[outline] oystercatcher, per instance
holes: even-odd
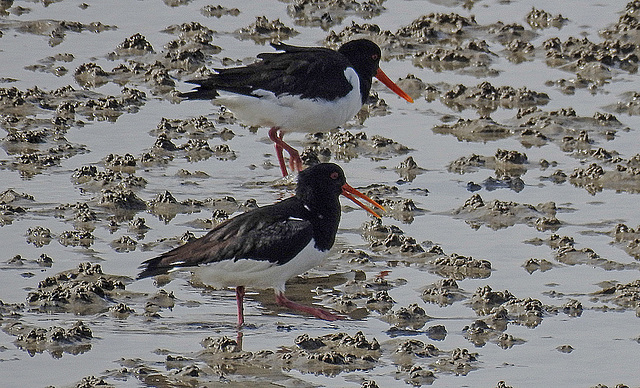
[[[279,43],[271,45],[280,53],[263,53],[258,55],[261,61],[242,67],[215,69],[218,73],[206,78],[186,81],[198,85],[195,90],[180,94],[186,99],[216,99],[231,110],[246,125],[270,127],[269,137],[275,144],[276,151],[283,177],[288,174],[282,150],[288,151],[291,170],[301,171],[302,162],[298,152],[282,140],[286,132],[321,132],[335,129],[356,115],[368,98],[374,76],[398,95],[412,103],[413,99],[391,81],[379,67],[381,49],[374,43],[363,38],[343,44],[337,51],[320,47],[300,47]]]
[[[323,309],[302,305],[288,299],[284,294],[286,281],[320,264],[334,243],[341,212],[339,196],[344,195],[373,215],[380,216],[353,196],[360,197],[376,207],[384,210],[382,206],[347,184],[343,170],[335,164],[325,163],[313,166],[300,172],[295,195],[271,205],[258,208],[232,218],[220,224],[203,236],[152,259],[143,261],[138,279],[167,273],[180,268],[193,270],[195,276],[205,283],[217,287],[235,287],[239,328],[244,324],[243,303],[245,287],[274,288],[277,304],[310,314],[325,320],[336,320],[339,316]]]

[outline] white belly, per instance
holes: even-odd
[[[255,92],[260,98],[220,91],[220,96],[215,99],[231,110],[243,124],[254,126],[279,127],[285,132],[325,132],[336,128],[344,124],[358,113],[362,106],[358,76],[352,68],[345,69],[345,75],[354,88],[344,97],[331,101],[320,99],[301,99],[297,96],[287,95],[276,96],[271,92],[259,89]]]
[[[235,261],[229,260],[216,263],[212,263],[195,268],[194,273],[197,278],[204,283],[217,288],[221,288],[242,286],[261,289],[273,288],[284,293],[286,281],[293,277],[301,274],[319,265],[327,255],[329,251],[321,252],[315,248],[312,241],[293,259],[282,265],[257,260],[243,259]]]

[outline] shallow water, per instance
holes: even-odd
[[[454,135],[437,133],[433,128],[479,117],[475,108],[455,110],[437,98],[430,102],[421,96],[411,106],[377,84],[373,88],[388,105],[389,115],[369,117],[361,128],[351,121],[349,131],[384,136],[412,149],[406,154],[386,153],[336,161],[343,167],[352,186],[361,188],[375,182],[398,188],[397,198],[411,199],[419,209],[408,223],[386,216],[382,223],[397,226],[425,247],[436,244],[446,252],[491,262],[490,277],[456,279],[466,298],[444,307],[422,301],[422,290],[444,277],[420,259],[373,249],[361,235],[361,226],[369,217],[361,210],[344,212],[335,248],[326,263],[307,274],[302,284],[289,287],[289,298],[322,304],[329,308],[341,308],[328,296],[342,294],[354,271],[363,270],[368,280],[387,269],[394,312],[415,302],[431,317],[424,326],[395,333],[384,316],[373,310],[344,321],[330,323],[280,310],[274,305],[271,291],[249,292],[245,308],[249,327],[244,330],[243,351],[292,349],[301,333],[315,337],[338,332],[354,335],[358,330],[382,344],[382,354],[370,368],[324,373],[319,367],[256,368],[246,376],[281,386],[361,386],[363,380],[373,380],[381,387],[408,386],[406,366],[393,360],[396,343],[414,338],[446,351],[461,347],[478,354],[470,372],[458,374],[434,366],[432,359],[413,357],[410,364],[434,371],[433,387],[494,386],[501,380],[514,387],[616,385],[638,386],[638,289],[624,308],[596,294],[608,283],[627,284],[640,279],[638,260],[617,243],[611,233],[619,222],[636,229],[640,223],[638,191],[618,182],[593,193],[568,181],[554,183],[547,179],[557,169],[569,174],[597,162],[610,172],[616,166],[591,156],[577,156],[551,141],[537,147],[524,147],[517,134],[500,139],[458,140]],[[140,236],[127,228],[128,220],[120,220],[115,232],[108,225],[112,211],[98,204],[99,192],[73,182],[73,171],[88,164],[104,169],[103,159],[110,154],[139,156],[152,149],[157,137],[154,130],[162,118],[181,119],[203,115],[213,118],[217,109],[207,102],[172,103],[165,93],[155,93],[147,82],[127,84],[146,93],[146,102],[135,112],[123,113],[113,122],[76,115],[85,125],[71,125],[63,135],[67,142],[87,149],[33,175],[20,173],[9,141],[3,139],[0,154],[0,192],[9,189],[35,197],[21,204],[27,213],[9,216],[10,222],[0,227],[0,300],[6,304],[27,304],[11,316],[11,307],[0,311],[0,381],[7,386],[74,386],[86,376],[100,376],[115,386],[172,386],[174,370],[168,370],[166,354],[183,355],[203,367],[201,340],[207,337],[236,337],[234,293],[192,287],[184,275],[161,288],[175,295],[175,307],[159,309],[159,318],[145,313],[145,303],[158,289],[150,279],[126,283],[126,291],[107,303],[124,302],[136,312],[119,319],[107,311],[94,314],[42,313],[25,300],[44,278],[76,268],[83,262],[99,263],[105,274],[135,277],[139,263],[174,246],[155,242],[191,231],[200,236],[205,230],[192,221],[211,217],[210,207],[165,218],[145,210],[134,215],[145,219],[149,230]],[[215,68],[223,57],[248,60],[271,47],[235,37],[233,32],[254,22],[257,15],[277,19],[300,32],[286,42],[303,45],[320,45],[329,31],[297,25],[287,13],[286,2],[264,1],[259,9],[251,1],[220,1],[221,6],[240,9],[239,16],[205,17],[199,12],[208,2],[192,1],[174,7],[165,2],[100,1],[83,8],[81,2],[67,0],[56,2],[16,2],[0,20],[0,87],[24,90],[35,87],[48,91],[69,85],[82,90],[72,74],[79,65],[92,61],[109,71],[129,58],[110,60],[106,56],[133,33],[143,34],[158,54],[175,35],[164,31],[168,26],[197,21],[217,32],[212,43],[223,49],[206,64]],[[610,108],[633,92],[640,92],[637,73],[610,66],[611,77],[592,92],[579,88],[569,95],[547,81],[576,78],[575,72],[548,65],[542,45],[550,38],[586,37],[593,42],[603,41],[599,32],[617,22],[627,3],[622,1],[498,1],[460,2],[387,0],[382,13],[368,20],[351,13],[329,30],[341,31],[352,22],[376,24],[392,32],[431,12],[474,15],[479,26],[517,23],[532,31],[525,19],[532,7],[569,18],[561,28],[536,29],[537,36],[528,41],[538,50],[527,61],[516,64],[505,58],[504,47],[483,30],[471,33],[477,39],[486,39],[491,55],[490,71],[435,70],[413,66],[410,51],[404,58],[394,50],[380,66],[394,80],[413,74],[427,84],[473,87],[486,80],[496,87],[507,85],[548,94],[549,103],[537,106],[544,113],[572,107],[578,118],[591,117],[597,112],[613,113],[621,123],[611,141],[589,132],[593,149],[601,147],[627,160],[637,154],[639,118]],[[253,197],[261,206],[290,195],[290,190],[270,185],[280,177],[265,129],[252,132],[236,123],[220,125],[234,132],[233,139],[209,138],[210,147],[226,143],[235,153],[235,160],[210,158],[193,162],[178,155],[167,163],[135,168],[148,183],[135,193],[146,202],[168,189],[177,200],[234,197],[240,204]],[[483,186],[478,192],[486,204],[495,199],[533,205],[554,201],[561,224],[555,229],[539,229],[522,220],[510,227],[492,228],[486,223],[452,214],[473,195],[467,186],[497,175],[493,168],[481,167],[462,175],[448,170],[450,162],[474,154],[491,157],[500,149],[526,153],[528,161],[521,191]],[[464,328],[487,316],[475,313],[467,299],[480,287],[489,285],[495,291],[508,291],[520,299],[532,298],[559,310],[544,308],[541,322],[532,328],[512,319],[504,332],[525,342],[502,349],[493,339],[482,345],[467,340]],[[29,354],[6,327],[16,322],[32,327],[70,327],[80,319],[92,330],[92,338],[57,355],[46,349]],[[32,20],[95,22],[118,27],[97,33],[67,31],[61,43],[51,46],[49,35],[26,33],[15,25]],[[58,235],[76,229],[73,211],[56,212],[56,205],[86,203],[97,215],[89,247],[60,244]],[[553,233],[573,238],[577,251],[587,247],[609,262],[564,262],[547,243],[530,243],[534,239],[549,240]],[[72,62],[55,62],[70,70],[62,76],[26,68],[62,52],[74,54]],[[246,381],[244,374],[219,371],[227,381],[214,374],[194,378],[189,384],[213,386],[217,383]],[[425,171],[405,182],[394,169],[409,156]],[[49,228],[54,239],[40,247],[28,242],[27,229],[38,226]],[[513,127],[518,109],[499,108],[489,114],[493,120]],[[345,260],[340,253],[345,248],[361,249],[373,258],[363,265]],[[147,381],[130,360],[161,372],[169,382]],[[545,259],[554,265],[546,271],[527,272],[523,266],[529,258]],[[117,252],[111,243],[123,236],[133,237],[138,243],[133,251]],[[112,82],[87,89],[105,95],[118,95],[122,87]],[[585,309],[578,317],[563,312],[562,307],[573,298]],[[443,325],[448,333],[443,340],[431,340],[426,333],[433,325]],[[176,176],[180,169],[206,172],[207,178]],[[565,125],[577,132],[590,127],[578,119]],[[42,253],[54,259],[50,268],[35,263]],[[287,137],[300,150],[306,143],[302,134]],[[52,119],[51,111],[41,110],[33,118]],[[538,165],[541,159],[558,163],[547,168]],[[190,87],[176,80],[179,91]],[[343,277],[322,279],[335,272]],[[557,350],[569,344],[573,352]],[[18,7],[29,9],[18,15]],[[18,254],[24,262],[12,260]]]

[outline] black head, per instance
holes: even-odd
[[[413,99],[392,81],[386,75],[379,67],[379,63],[381,58],[381,50],[379,46],[368,40],[362,39],[347,42],[337,51],[347,58],[358,75],[360,79],[361,98],[363,105],[367,100],[372,82],[374,76],[395,93],[409,102],[413,103]]]
[[[378,70],[381,56],[381,50],[379,46],[371,41],[364,39],[358,39],[346,43],[339,48],[337,51],[346,57],[359,75],[368,79],[370,79],[375,76]]]
[[[356,197],[359,197],[375,207],[384,210],[382,206],[352,187],[347,182],[343,171],[338,165],[331,163],[321,163],[308,168],[300,172],[298,178],[298,184],[296,192],[296,196],[303,201],[310,211],[321,214],[323,213],[336,215],[339,220],[340,207],[338,198],[341,194],[348,198],[374,216],[379,217],[371,208],[359,201]]]
[[[336,200],[342,192],[342,186],[347,182],[343,171],[338,165],[331,163],[321,163],[308,168],[300,172],[298,176],[298,185],[295,194],[306,202],[306,198],[323,198]]]

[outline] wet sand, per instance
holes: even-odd
[[[640,386],[637,370],[640,305],[640,212],[637,205],[640,182],[638,75],[640,5],[636,2],[443,2],[431,1],[337,2],[266,2],[259,10],[249,1],[211,3],[192,1],[79,3],[66,0],[54,2],[6,2],[0,5],[0,236],[0,381],[9,386],[99,387],[104,386],[261,386],[394,387],[431,385],[445,387]],[[370,102],[343,128],[331,133],[287,136],[306,162],[332,161],[342,165],[351,184],[388,208],[380,222],[346,202],[336,244],[325,264],[289,282],[286,293],[291,299],[337,311],[349,318],[332,323],[292,313],[274,304],[273,291],[247,289],[246,328],[236,331],[234,292],[207,288],[187,274],[134,281],[139,263],[197,236],[230,216],[292,195],[292,180],[282,180],[265,128],[245,128],[229,111],[205,101],[180,101],[176,93],[190,89],[186,81],[213,68],[251,63],[258,53],[271,51],[270,41],[337,48],[342,42],[361,37],[372,39],[383,48],[382,69],[417,101],[411,106],[376,82]]]

